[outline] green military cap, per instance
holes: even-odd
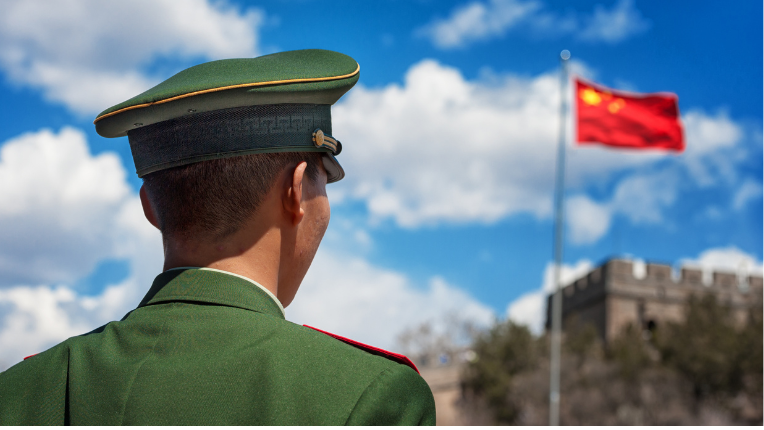
[[[161,170],[207,160],[257,153],[290,152],[324,152],[323,159],[329,182],[336,182],[344,177],[344,171],[335,157],[342,149],[341,143],[332,136],[330,107],[358,81],[360,68],[356,61],[346,55],[332,51],[312,49],[284,52],[253,58],[212,61],[186,69],[143,93],[101,112],[94,121],[98,134],[109,138],[127,135],[139,177]]]

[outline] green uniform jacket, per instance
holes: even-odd
[[[117,322],[112,322],[85,335],[73,337],[0,373],[0,425],[56,424],[87,425],[344,425],[435,425],[435,406],[428,384],[411,368],[346,344],[320,332],[285,321],[280,304],[271,295],[247,279],[210,269],[170,270],[159,275],[139,307]]]

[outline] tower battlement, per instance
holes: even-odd
[[[605,341],[613,338],[624,326],[630,323],[652,328],[662,322],[682,320],[684,313],[684,305],[692,295],[714,294],[720,302],[733,309],[736,319],[744,318],[748,308],[762,305],[762,276],[721,271],[705,272],[699,268],[683,267],[676,273],[670,265],[653,263],[640,264],[634,261],[621,259],[611,259],[563,288],[563,323],[574,317],[580,322],[594,324]],[[547,301],[547,328],[551,323],[551,294]]]
[[[635,276],[635,262],[628,260],[614,259],[609,261],[600,267],[605,267],[608,272],[623,279],[630,279],[634,281],[653,282],[660,282],[670,280],[678,285],[699,286],[697,287],[727,289],[737,287],[743,290],[749,287],[762,289],[762,276],[747,274],[745,275],[723,271],[712,271],[709,281],[705,281],[702,268],[682,267],[676,276],[674,276],[673,268],[669,265],[657,263],[646,263],[644,277]]]

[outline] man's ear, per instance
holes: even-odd
[[[159,229],[159,226],[157,218],[146,192],[145,188],[146,187],[142,185],[140,189],[139,194],[145,217],[153,226]]]
[[[289,217],[292,225],[296,225],[300,223],[304,215],[304,210],[302,209],[303,191],[303,183],[304,175],[307,163],[303,161],[295,167],[293,172],[287,178],[285,191],[282,195],[282,202],[285,212]]]

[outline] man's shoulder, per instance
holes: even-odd
[[[413,425],[422,424],[434,424],[434,401],[430,388],[410,361],[403,356],[313,328],[290,323],[290,331],[295,341],[292,347],[303,353],[306,364],[314,369],[312,381],[310,377],[301,380],[305,388],[318,381],[322,397],[333,394],[336,398],[345,400],[347,417],[345,423],[364,425],[380,424],[384,425],[399,424]]]
[[[351,385],[362,391],[382,379],[390,383],[411,386],[428,386],[412,362],[403,356],[310,327],[289,323],[290,346],[281,350],[280,354],[299,355],[302,364],[314,370],[311,372],[319,381],[326,377],[338,382],[344,380],[348,387]]]
[[[318,329],[307,326],[303,326],[285,321],[284,328],[284,334],[289,341],[289,350],[295,350],[302,355],[306,360],[314,362],[318,361],[342,367],[350,371],[363,371],[375,373],[379,373],[387,369],[413,368],[415,375],[417,370],[410,361],[402,355],[397,354]]]
[[[341,335],[335,334],[310,326],[305,325],[305,327],[326,336],[319,336],[323,341],[328,337],[334,339],[346,345],[353,347],[353,349],[362,351],[373,356],[381,357],[393,362],[406,366],[412,369],[417,373],[420,373],[414,363],[407,357],[405,355],[385,350],[381,348],[348,338]]]
[[[64,424],[63,408],[59,406],[65,403],[68,361],[69,360],[67,340],[43,352],[28,357],[0,374],[0,425],[59,425]]]

